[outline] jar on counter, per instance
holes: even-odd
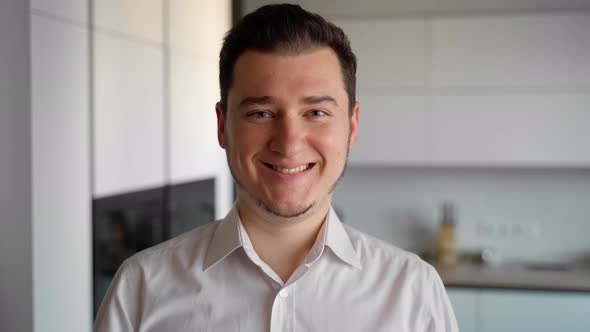
[[[458,261],[456,234],[456,223],[455,208],[453,204],[448,202],[442,204],[441,213],[441,219],[437,242],[437,247],[436,260],[438,264],[448,266],[455,265]]]

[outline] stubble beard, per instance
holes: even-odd
[[[229,169],[235,184],[239,187],[238,192],[242,191],[246,193],[248,197],[254,200],[254,204],[273,216],[283,219],[293,219],[304,215],[313,209],[317,202],[312,202],[295,210],[288,213],[277,210],[266,204],[260,199],[255,199],[255,196],[242,185],[235,173],[230,160],[230,148],[229,143],[226,147],[226,158]],[[345,161],[344,165],[340,174],[330,188],[328,195],[332,194],[340,181],[344,176],[348,163],[348,159],[350,151],[349,147],[350,145],[350,133],[347,140],[347,145]]]

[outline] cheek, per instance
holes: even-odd
[[[248,158],[255,154],[263,148],[264,144],[265,136],[264,131],[259,128],[254,128],[251,126],[236,126],[232,132],[232,143],[236,154],[239,154],[241,158]]]
[[[328,160],[335,160],[339,161],[345,159],[347,154],[348,148],[348,127],[336,127],[334,128],[329,128],[328,130],[324,130],[321,135],[318,135],[319,139],[317,143],[320,148],[322,152]]]

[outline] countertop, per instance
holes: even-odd
[[[571,265],[549,265],[545,266],[537,264],[515,263],[481,264],[473,263],[463,263],[448,267],[433,264],[439,273],[445,285],[450,287],[486,288],[555,291],[590,292],[590,267]]]

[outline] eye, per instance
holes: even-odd
[[[328,114],[328,113],[322,110],[318,109],[313,109],[315,110],[312,110],[308,113],[310,114],[314,117],[320,117],[327,116]]]
[[[268,118],[272,117],[272,113],[268,111],[256,110],[258,111],[252,111],[247,113],[246,115],[248,118],[259,119]]]

